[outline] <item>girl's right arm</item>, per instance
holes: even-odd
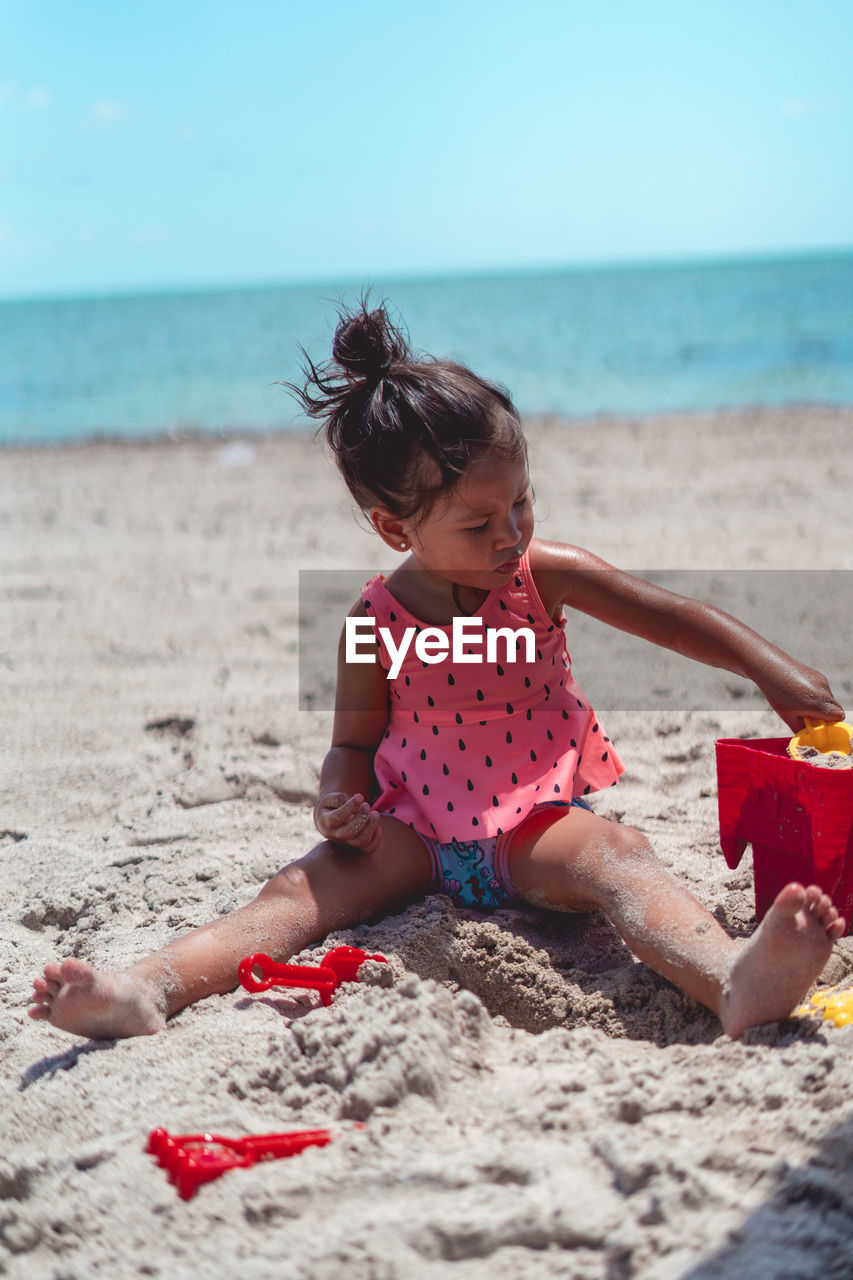
[[[545,593],[546,608],[560,602],[646,640],[712,666],[723,668],[753,681],[774,710],[795,734],[805,727],[806,716],[826,723],[840,720],[845,713],[832,692],[824,674],[805,666],[737,619],[714,606],[672,592],[620,570],[579,547],[535,540],[529,560]]]
[[[327,839],[372,853],[380,844],[379,815],[369,808],[374,788],[373,757],[387,726],[389,711],[389,697],[387,677],[378,657],[378,649],[373,663],[347,663],[345,656],[345,629],[342,629],[338,652],[336,698],[331,746],[322,766],[318,801],[314,811],[315,826]],[[360,599],[350,611],[349,617],[368,617]]]

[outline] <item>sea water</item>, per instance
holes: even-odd
[[[522,413],[574,417],[808,402],[853,405],[853,252],[799,257],[553,270],[427,279],[229,289],[137,296],[1,302],[0,307],[0,443],[48,443],[97,437],[146,437],[191,432],[216,433],[302,431],[308,425],[280,382],[298,379],[302,346],[317,361],[328,356],[337,303],[354,303],[366,286],[403,318],[416,349],[456,358],[508,387]]]

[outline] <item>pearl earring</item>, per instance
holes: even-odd
[[[401,542],[400,545],[400,549],[405,549],[408,547],[407,546],[406,542]]]

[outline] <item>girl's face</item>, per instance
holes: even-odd
[[[533,535],[532,497],[526,460],[522,457],[512,460],[485,458],[471,465],[446,499],[439,501],[425,520],[418,524],[401,526],[418,566],[461,586],[490,590],[505,584],[514,572]]]

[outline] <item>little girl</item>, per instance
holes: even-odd
[[[408,555],[397,570],[366,583],[341,636],[332,744],[324,762],[314,820],[324,840],[273,876],[251,904],[185,935],[122,972],[100,972],[79,958],[48,965],[35,981],[31,1015],[73,1033],[99,1038],[154,1033],[179,1009],[207,995],[234,989],[241,957],[261,951],[283,961],[336,931],[437,890],[480,909],[522,902],[562,911],[603,910],[636,956],[716,1013],[729,1036],[788,1015],[820,971],[846,925],[818,886],[786,885],[752,937],[738,948],[714,919],[665,869],[640,831],[594,814],[584,796],[615,783],[623,764],[572,676],[566,649],[564,608],[579,610],[660,645],[752,679],[793,732],[803,727],[803,716],[830,722],[844,717],[822,674],[801,665],[729,615],[616,570],[584,549],[535,539],[526,447],[519,417],[506,394],[455,362],[414,358],[383,310],[362,309],[340,319],[329,364],[311,371],[300,397],[309,414],[325,419],[328,440],[350,491],[386,545]],[[452,653],[454,620],[463,620],[464,638]]]

